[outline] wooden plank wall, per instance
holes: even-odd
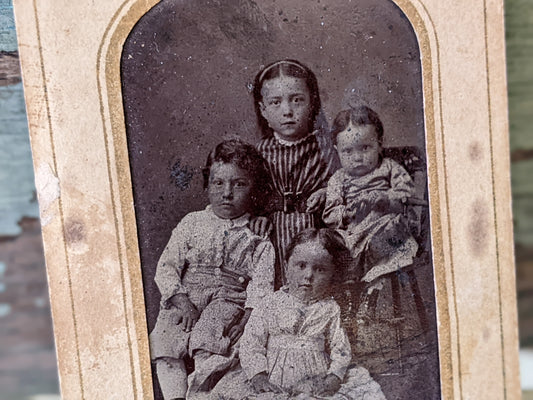
[[[522,346],[533,347],[533,179],[532,175],[533,171],[533,2],[529,0],[507,0],[505,4],[509,103],[512,174],[513,207],[515,230],[515,238],[517,269],[517,277],[520,338]]]

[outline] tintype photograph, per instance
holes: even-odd
[[[411,22],[393,0],[327,1],[163,0],[138,20],[124,44],[120,66],[127,139],[141,261],[155,398],[160,399],[440,399],[439,361],[429,207],[424,98],[421,49]]]

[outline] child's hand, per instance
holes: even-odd
[[[178,319],[176,323],[179,325],[181,323],[183,324],[183,328],[186,332],[190,332],[192,328],[195,324],[199,318],[200,314],[197,309],[192,303],[189,299],[186,294],[177,294],[170,299],[170,302],[177,308],[178,312]]]
[[[301,394],[305,394],[312,395],[315,384],[314,381],[315,377],[309,377],[311,378],[306,378],[301,380],[295,384],[292,388],[292,394],[294,395]]]
[[[364,199],[355,203],[355,202],[346,207],[345,213],[344,217],[348,220],[353,220],[356,222],[361,222],[372,210],[372,203],[368,199]]]
[[[321,396],[328,397],[326,396],[331,396],[336,393],[340,389],[341,385],[341,379],[337,376],[333,374],[329,374],[323,379],[319,379],[315,381],[314,394]]]
[[[281,393],[284,391],[280,387],[270,382],[268,376],[266,372],[262,372],[257,374],[252,378],[250,382],[253,388],[256,393],[272,392],[277,393]]]
[[[306,207],[307,205],[306,212],[309,213],[313,213],[319,211],[324,208],[325,203],[326,199],[326,188],[323,188],[318,190],[310,195],[306,202]]]
[[[245,313],[239,322],[239,323],[231,327],[226,335],[230,338],[230,342],[232,346],[233,345],[239,340],[243,333],[245,327],[249,318],[251,313],[251,309],[246,307],[245,312]]]
[[[252,232],[259,236],[264,238],[268,238],[272,231],[273,227],[271,223],[268,218],[264,217],[252,217],[249,223],[249,227]]]
[[[336,375],[332,374],[328,374],[325,378],[323,375],[310,377],[302,380],[296,384],[293,390],[294,394],[303,394],[323,396],[330,396],[336,393],[340,388],[341,384],[341,380]]]
[[[383,212],[387,212],[390,205],[389,194],[385,191],[377,190],[370,193],[368,200],[370,204],[374,210]]]

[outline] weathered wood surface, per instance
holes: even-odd
[[[0,400],[27,400],[38,394],[58,394],[58,380],[44,260],[33,177],[31,156],[16,42],[14,22],[10,0],[0,0]]]
[[[515,229],[515,234],[520,338],[522,346],[533,346],[533,180],[531,176],[533,169],[533,3],[529,0],[507,0],[506,4],[506,27],[509,105],[511,144],[513,208]]]

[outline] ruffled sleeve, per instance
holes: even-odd
[[[328,370],[328,374],[333,374],[337,376],[343,381],[347,369],[351,361],[351,349],[348,337],[344,329],[341,325],[340,307],[335,303],[335,309],[333,313],[329,334],[329,340],[330,358],[331,362]]]
[[[413,180],[409,174],[400,164],[395,161],[391,159],[387,159],[390,165],[390,172],[391,188],[389,192],[389,198],[392,200],[397,200],[402,202],[411,197],[415,195],[415,188]]]
[[[182,285],[181,278],[185,265],[188,248],[188,237],[194,228],[194,224],[191,220],[190,215],[186,215],[179,224],[175,227],[169,240],[158,262],[154,279],[161,294],[161,307],[168,308],[170,298],[178,294],[187,294],[186,288]]]
[[[268,322],[265,313],[266,309],[264,301],[261,306],[254,308],[244,330],[240,346],[240,363],[248,379],[250,379],[259,373],[264,372],[268,372],[267,349],[267,344],[269,332],[268,327]]]
[[[253,254],[252,261],[253,271],[251,277],[252,278],[247,288],[247,297],[245,305],[246,308],[254,308],[258,306],[264,297],[274,291],[274,275],[275,251],[273,246],[269,240],[262,240],[257,246]]]
[[[331,228],[344,228],[344,216],[346,208],[344,203],[342,175],[342,170],[339,170],[329,179],[327,187],[325,208],[323,214],[323,220],[326,225]]]

